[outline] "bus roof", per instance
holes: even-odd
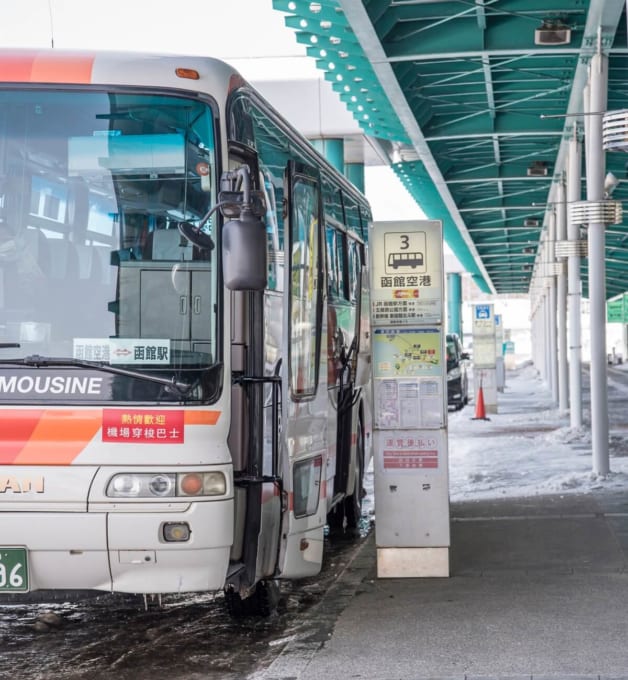
[[[0,83],[77,84],[147,86],[161,86],[182,89],[215,91],[217,81],[222,82],[222,87],[234,77],[242,83],[243,79],[235,69],[220,60],[208,57],[126,52],[60,50],[51,48],[33,49],[14,49],[2,48],[0,52]],[[198,79],[177,75],[177,69],[186,69],[198,73]]]

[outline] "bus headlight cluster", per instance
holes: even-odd
[[[227,489],[226,478],[222,472],[215,471],[213,472],[154,473],[123,473],[114,475],[108,483],[106,493],[107,497],[122,498],[158,498],[181,497],[212,496],[224,495]]]

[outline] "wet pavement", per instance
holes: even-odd
[[[367,502],[361,537],[332,536],[326,539],[326,554],[322,572],[318,576],[299,582],[282,583],[278,612],[267,618],[247,617],[233,620],[227,613],[222,594],[192,594],[180,596],[163,596],[161,605],[155,600],[148,600],[146,609],[143,597],[118,594],[74,594],[68,599],[46,599],[51,593],[34,593],[31,598],[1,598],[0,603],[0,680],[138,680],[161,678],[171,680],[242,680],[259,669],[268,666],[290,640],[297,635],[303,619],[314,605],[321,600],[365,541],[371,527]]]

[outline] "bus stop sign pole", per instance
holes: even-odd
[[[374,222],[370,248],[371,291],[373,332],[374,433],[374,475],[375,479],[377,568],[378,577],[441,577],[449,575],[449,547],[450,543],[447,445],[447,404],[443,290],[444,286],[442,236],[442,224],[437,221]]]

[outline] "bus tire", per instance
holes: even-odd
[[[344,500],[344,513],[346,520],[346,527],[349,529],[358,529],[359,527],[362,514],[362,505],[364,494],[363,487],[364,469],[364,431],[361,418],[358,423],[356,446],[356,465],[354,487],[353,493]]]
[[[230,616],[235,619],[247,617],[268,617],[276,611],[278,606],[280,593],[277,581],[270,580],[268,581],[261,581],[256,584],[254,592],[248,597],[243,599],[238,592],[231,590],[224,590],[226,608]]]

